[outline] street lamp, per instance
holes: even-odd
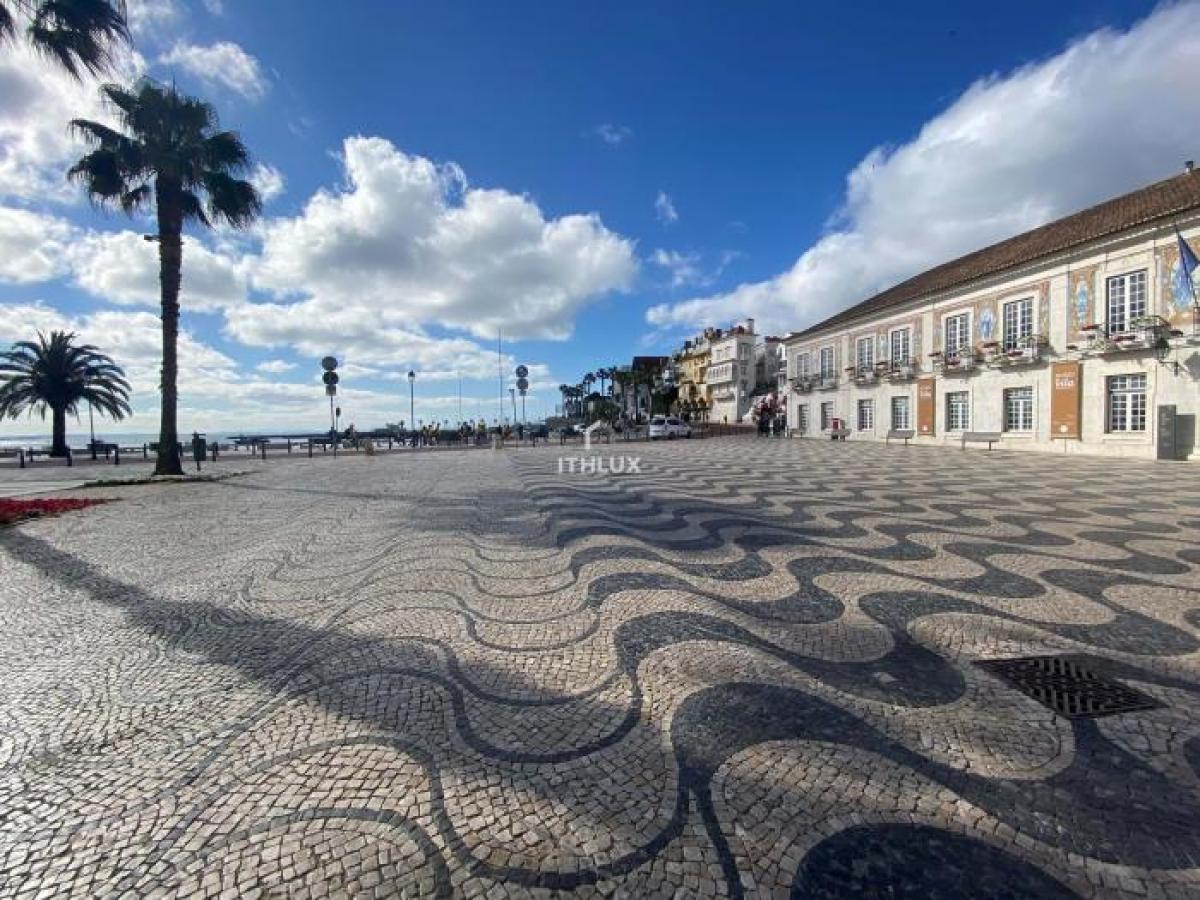
[[[416,378],[415,371],[410,370],[407,376],[410,387],[410,421],[415,422],[415,401],[414,386]]]

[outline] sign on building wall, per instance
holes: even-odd
[[[935,380],[932,376],[918,379],[917,392],[917,425],[919,434],[931,436],[935,434]]]
[[[1051,367],[1051,438],[1056,439],[1081,439],[1081,363],[1074,361],[1054,362]]]

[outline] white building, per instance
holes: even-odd
[[[754,360],[755,336],[753,319],[748,319],[745,325],[734,326],[712,342],[710,359],[705,377],[711,393],[711,412],[709,418],[711,422],[735,424],[750,411],[756,376]]]
[[[1200,410],[1200,309],[1181,275],[1176,227],[1195,249],[1200,248],[1200,176],[1190,168],[1184,173],[926,271],[786,339],[789,383],[788,428],[808,436],[827,435],[837,418],[853,440],[884,440],[890,430],[915,432],[915,442],[956,444],[981,432],[1000,433],[1000,448],[1149,457],[1198,458],[1195,422]]]

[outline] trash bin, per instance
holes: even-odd
[[[193,457],[199,472],[202,462],[206,459],[207,453],[207,442],[205,436],[198,432],[194,432],[192,438],[192,447]]]

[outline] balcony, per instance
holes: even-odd
[[[917,376],[918,372],[916,364],[909,360],[904,360],[897,362],[891,362],[884,364],[886,367],[883,372],[883,377],[892,382],[902,382],[911,380]]]
[[[879,373],[877,369],[874,365],[862,365],[864,366],[851,367],[846,370],[849,377],[853,380],[856,385],[865,386],[869,386],[878,382],[879,378]]]
[[[976,370],[977,358],[972,348],[965,348],[951,352],[934,351],[930,356],[934,369],[946,376],[971,374]]]
[[[1022,337],[1015,344],[1007,349],[998,342],[990,342],[980,345],[984,355],[984,362],[989,366],[995,368],[1006,368],[1037,364],[1042,361],[1049,342],[1044,336],[1035,334]]]
[[[819,378],[816,385],[816,389],[822,391],[832,390],[838,388],[838,379],[836,375],[829,375]]]
[[[1079,343],[1067,345],[1067,349],[1081,356],[1104,356],[1150,350],[1168,350],[1171,338],[1183,337],[1183,332],[1172,328],[1166,320],[1157,315],[1134,317],[1125,328],[1111,328],[1104,322],[1081,327],[1082,339]]]
[[[792,388],[798,393],[809,393],[814,389],[819,379],[814,376],[804,374],[791,377]]]

